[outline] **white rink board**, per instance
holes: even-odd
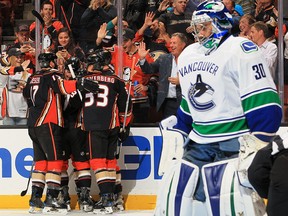
[[[119,164],[122,170],[123,184],[123,194],[127,194],[156,195],[158,181],[159,183],[160,177],[154,171],[154,146],[161,144],[161,138],[159,129],[156,127],[151,127],[149,128],[131,128],[129,140],[123,144],[122,150],[120,155]],[[1,195],[17,195],[26,188],[27,183],[27,179],[30,173],[32,161],[32,143],[28,135],[28,131],[26,128],[12,129],[0,128],[0,194]],[[70,183],[74,184],[72,180]],[[31,193],[29,189],[28,194]]]

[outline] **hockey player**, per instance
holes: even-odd
[[[34,160],[34,169],[32,175],[32,191],[31,198],[29,202],[31,214],[39,208],[41,210],[44,206],[43,213],[50,213],[56,212],[60,213],[67,212],[66,205],[57,199],[60,191],[61,176],[60,176],[63,163],[63,154],[62,129],[64,125],[62,110],[61,95],[65,95],[73,92],[77,89],[83,91],[85,90],[94,93],[98,93],[98,85],[95,81],[84,79],[67,81],[62,79],[56,69],[54,69],[56,56],[54,53],[43,53],[38,56],[38,59],[41,70],[29,77],[27,84],[23,90],[23,96],[27,99],[29,106],[28,129],[29,135],[33,142]],[[44,204],[41,199],[45,183],[47,184],[47,192]]]
[[[85,94],[85,99],[82,116],[83,120],[82,129],[88,132],[88,137],[89,153],[91,169],[94,171],[96,181],[100,191],[100,199],[94,206],[94,213],[107,214],[113,213],[114,199],[114,191],[116,179],[116,153],[118,136],[122,142],[129,136],[129,125],[131,118],[132,107],[125,86],[124,81],[117,76],[110,68],[109,66],[111,59],[111,52],[100,50],[96,50],[94,54],[90,55],[87,60],[89,61],[88,68],[87,67],[88,75],[84,78],[95,80],[99,82],[99,93],[95,95],[88,93]]]
[[[68,185],[69,181],[68,171],[68,161],[70,157],[72,160],[72,164],[74,168],[74,174],[75,178],[76,190],[78,197],[79,208],[84,211],[87,212],[93,211],[93,206],[94,202],[89,195],[91,184],[91,176],[89,160],[86,153],[87,152],[86,143],[86,132],[81,129],[81,118],[82,96],[81,92],[77,90],[65,96],[63,111],[64,119],[63,141],[65,149],[65,154],[63,168],[61,174],[61,186],[64,200],[69,210],[70,202],[69,189]],[[74,80],[84,75],[80,73],[85,69],[81,68],[80,60],[76,57],[72,57],[66,61],[65,66],[64,74],[64,79],[69,80]],[[74,78],[72,72],[77,76]]]
[[[198,215],[194,204],[201,202],[205,204],[204,211],[201,215],[256,215],[256,211],[251,204],[253,200],[251,196],[244,197],[243,191],[254,195],[251,191],[240,186],[236,171],[238,160],[238,154],[240,147],[244,154],[251,148],[259,149],[259,146],[265,146],[275,134],[280,125],[282,114],[279,97],[265,61],[258,47],[251,41],[241,37],[233,37],[229,32],[232,26],[232,18],[222,2],[216,1],[206,1],[201,3],[193,14],[191,24],[194,36],[198,42],[188,46],[181,54],[178,59],[178,68],[182,93],[182,101],[177,114],[177,128],[187,134],[188,138],[185,143],[183,159],[182,164],[173,166],[164,176],[163,187],[157,202],[156,215]],[[241,164],[246,157],[240,157]],[[169,197],[162,197],[166,195],[169,190]],[[233,197],[230,201],[228,197]],[[246,200],[251,200],[250,204]]]

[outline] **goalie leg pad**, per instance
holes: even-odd
[[[156,216],[173,215],[173,216],[188,215],[188,216],[192,215],[193,209],[192,204],[193,200],[193,196],[198,179],[199,171],[198,166],[184,160],[175,160],[173,166],[170,166],[170,169],[166,171],[160,183],[160,188],[157,196],[157,200],[156,207],[154,215]]]
[[[238,158],[233,159],[225,160],[205,165],[201,170],[206,198],[206,203],[208,215],[213,216],[237,215],[252,216],[256,216],[265,215],[265,206],[263,201],[258,195],[258,194],[251,189],[242,186],[239,182],[237,174],[238,162]]]
[[[163,141],[161,154],[159,165],[158,174],[160,176],[162,176],[166,170],[170,169],[170,164],[173,160],[178,159],[180,160],[182,158],[184,150],[183,151],[183,146],[186,136],[180,131],[176,129],[173,129],[173,126],[176,125],[177,121],[176,116],[171,116],[161,121],[159,126]]]

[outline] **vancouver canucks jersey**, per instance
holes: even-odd
[[[267,141],[271,138],[278,129],[281,121],[282,115],[280,100],[266,63],[258,47],[252,42],[244,38],[230,36],[213,52],[209,55],[205,55],[206,51],[204,47],[197,43],[190,45],[183,51],[179,57],[178,62],[179,75],[183,98],[180,109],[178,113],[178,121],[183,121],[190,122],[192,127],[189,136],[189,138],[198,143],[208,143],[220,141],[238,137],[246,133],[251,132],[261,139]]]

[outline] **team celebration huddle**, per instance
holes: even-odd
[[[288,132],[278,132],[284,117],[280,91],[277,41],[287,44],[284,51],[284,71],[288,70],[288,36],[284,17],[283,30],[278,28],[279,14],[276,0],[221,0],[157,0],[141,1],[81,0],[73,1],[41,0],[33,2],[35,6],[31,13],[35,20],[28,25],[22,24],[15,27],[15,42],[1,48],[0,85],[3,125],[26,126],[33,145],[33,162],[26,190],[22,191],[21,196],[25,196],[30,188],[29,213],[56,214],[68,214],[73,210],[68,185],[75,184],[79,209],[84,213],[111,214],[126,210],[119,161],[122,146],[131,134],[130,127],[154,123],[161,133],[162,144],[159,165],[156,169],[160,178],[153,216],[231,216],[235,215],[258,216],[286,216],[288,211]],[[92,187],[98,187],[97,200],[92,192]]]

